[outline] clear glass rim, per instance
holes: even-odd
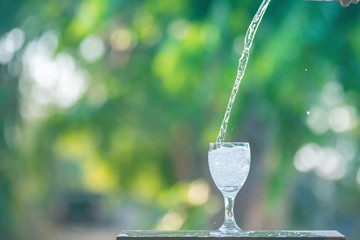
[[[219,143],[215,142],[213,142],[209,144],[209,149],[212,150],[213,150],[217,149],[221,147],[232,148],[238,146],[242,146],[248,148],[250,148],[250,146],[248,142],[223,142]]]

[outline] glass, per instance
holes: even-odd
[[[208,157],[208,161],[211,175],[217,187],[222,193],[224,197],[225,207],[225,217],[223,225],[219,229],[220,232],[229,233],[237,232],[242,230],[237,225],[235,221],[233,212],[234,200],[237,194],[245,182],[249,172],[250,166],[250,148],[248,143],[236,142],[225,142],[221,143],[210,143],[210,147]]]

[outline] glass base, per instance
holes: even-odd
[[[210,233],[210,235],[216,237],[233,236],[237,236],[240,234],[244,234],[245,232],[239,228],[235,223],[235,225],[232,223],[224,223],[219,229]]]
[[[232,233],[242,231],[236,224],[237,223],[231,222],[224,222],[224,224],[217,230],[223,232],[227,233],[225,232],[230,232]]]

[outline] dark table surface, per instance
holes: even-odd
[[[281,239],[306,240],[344,240],[345,238],[343,235],[336,231],[243,231],[235,233],[225,234],[221,232],[213,230],[203,230],[181,231],[160,231],[138,230],[131,230],[127,231],[123,231],[118,235],[117,240],[153,240],[157,239],[166,240],[182,240],[186,239],[189,240],[194,239],[215,240],[221,238],[239,240],[248,240],[255,239],[259,240],[264,239],[268,240]]]

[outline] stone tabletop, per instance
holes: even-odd
[[[237,240],[270,240],[279,239],[283,240],[287,239],[296,240],[345,240],[345,236],[336,231],[244,231],[236,233],[230,234],[224,234],[218,231],[203,230],[183,231],[158,231],[131,230],[127,231],[123,231],[118,235],[117,240],[153,240],[157,239],[166,240],[182,240],[186,239],[189,240],[193,239],[200,240],[218,240],[219,238],[223,238],[228,240],[232,239]]]

